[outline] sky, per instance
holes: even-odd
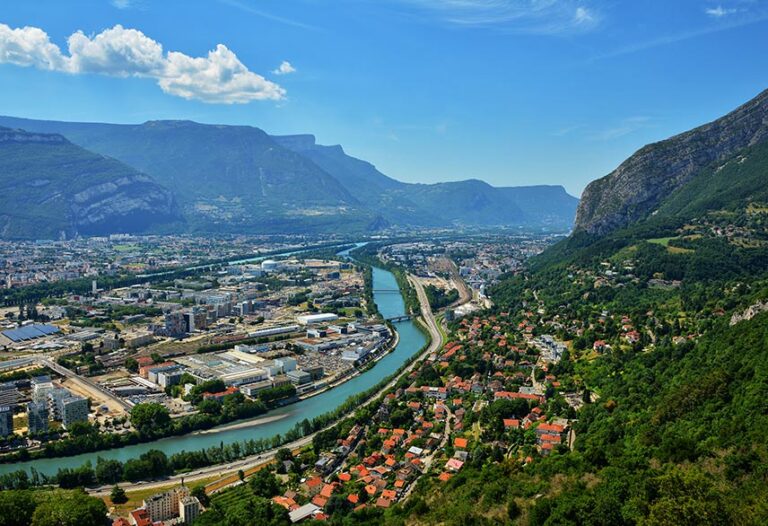
[[[403,181],[424,183],[475,178],[500,186],[559,184],[578,197],[587,183],[610,172],[638,148],[715,119],[768,88],[768,0],[87,0],[5,0],[0,15],[0,114],[40,119],[132,123],[161,119],[188,119],[206,123],[254,125],[272,134],[313,133],[321,144],[342,144],[348,154],[373,162],[383,173]]]

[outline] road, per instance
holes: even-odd
[[[117,404],[128,412],[132,406],[125,401],[97,383],[84,376],[79,375],[68,369],[60,365],[53,360],[44,358],[39,360],[40,363],[62,376],[71,380],[79,383],[89,390],[95,391],[94,393],[102,396],[113,403]]]
[[[438,327],[437,323],[432,312],[426,293],[422,284],[417,277],[410,275],[407,278],[416,291],[422,312],[422,316],[431,338],[431,343],[425,355],[440,349],[445,342],[443,342],[442,334]],[[416,362],[410,365],[414,366]]]
[[[234,478],[231,482],[223,484],[219,481],[211,483],[206,486],[209,492],[213,489],[219,491],[239,481],[236,475],[238,469],[248,473],[273,460],[278,450],[275,449],[225,465],[214,465],[189,473],[175,475],[166,479],[144,483],[128,483],[120,485],[127,491],[155,489],[159,490],[180,483],[183,478],[185,483],[194,482],[217,476],[225,479]],[[431,341],[427,348],[410,364],[376,394],[364,402],[360,407],[365,407],[378,399],[380,395],[393,387],[403,376],[408,374],[416,367],[430,354],[440,349],[444,343],[443,338],[433,314],[422,284],[413,276],[409,275],[409,280],[416,290],[422,312],[422,317],[430,335]],[[335,423],[323,429],[280,447],[292,450],[300,449],[311,443],[314,435],[335,425]],[[111,491],[113,486],[102,486],[88,491],[92,496],[107,496]]]
[[[448,263],[451,279],[459,292],[459,299],[452,305],[453,307],[467,303],[473,299],[473,292],[460,275],[459,271],[454,261],[449,259]]]

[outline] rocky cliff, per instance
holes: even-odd
[[[61,135],[36,133],[0,128],[0,238],[47,238],[80,234],[95,235],[117,232],[139,232],[180,220],[172,194],[145,175],[113,159],[93,153],[71,143]]]
[[[752,100],[725,116],[710,123],[663,141],[643,147],[608,175],[589,184],[583,193],[577,211],[575,229],[602,235],[633,223],[654,213],[664,198],[696,177],[706,168],[716,162],[726,160],[746,148],[768,141],[768,89]]]

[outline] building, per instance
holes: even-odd
[[[180,501],[190,496],[189,489],[185,486],[180,486],[170,491],[153,495],[143,501],[143,507],[149,515],[150,520],[154,522],[167,520],[180,515]]]
[[[176,385],[180,383],[184,373],[180,368],[171,370],[159,372],[157,375],[157,381],[156,383],[165,389],[165,388]]]
[[[45,402],[31,402],[27,404],[28,424],[28,430],[29,434],[33,434],[44,433],[48,431],[49,408]]]
[[[0,437],[4,437],[13,434],[13,409],[9,406],[0,407]]]
[[[54,420],[61,421],[65,427],[69,427],[76,422],[88,420],[89,408],[89,404],[87,399],[73,394],[66,389],[62,388],[55,388],[48,393],[48,407],[51,415]]]
[[[154,337],[151,332],[147,331],[136,331],[128,333],[123,333],[123,336],[125,347],[132,349],[147,345],[154,342]]]
[[[49,376],[45,375],[32,378],[32,389],[33,387],[32,400],[35,402],[47,402],[48,398],[48,394],[54,390],[54,386]]]
[[[298,370],[292,370],[294,371],[289,371],[286,375],[292,384],[297,385],[302,385],[308,383],[312,380],[312,376],[308,373],[304,371]]]
[[[297,369],[297,362],[295,358],[289,357],[283,357],[274,360],[274,364],[281,368],[282,373],[288,373]]]
[[[179,515],[184,524],[192,524],[193,522],[200,514],[201,505],[197,497],[191,496],[181,497],[179,501]]]
[[[166,336],[173,337],[181,337],[185,335],[187,330],[187,321],[183,312],[179,311],[170,311],[165,313],[164,318],[164,332]]]
[[[87,422],[89,413],[89,404],[87,399],[82,397],[73,395],[67,398],[62,401],[62,422],[64,427],[68,428],[73,424],[77,422]]]
[[[60,333],[60,329],[56,326],[45,324],[28,324],[18,328],[0,332],[0,344],[6,345],[25,342],[48,336],[55,334]]]
[[[15,382],[8,382],[6,383],[0,384],[0,406],[14,406],[18,404],[20,399],[23,397],[16,386]]]
[[[196,307],[184,313],[183,315],[185,319],[185,330],[190,333],[198,330],[202,330],[206,329],[208,325],[207,320],[208,318],[206,309],[199,307]]]
[[[338,315],[331,313],[321,313],[317,314],[303,315],[296,318],[298,323],[302,325],[308,325],[328,323],[334,321],[338,319]]]
[[[129,519],[129,523],[133,526],[152,526],[152,522],[146,509],[140,508],[130,512]]]

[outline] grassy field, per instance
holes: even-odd
[[[681,238],[674,236],[676,237],[667,237],[650,239],[646,240],[650,243],[657,244],[666,247],[669,253],[677,254],[681,254],[690,253],[694,250],[672,246],[669,245],[670,241],[675,240]]]

